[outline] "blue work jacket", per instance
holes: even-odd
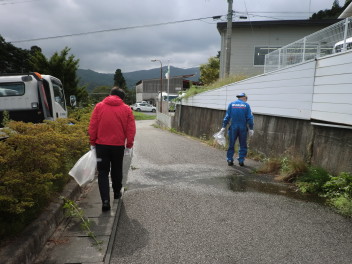
[[[231,124],[243,126],[248,126],[250,130],[253,130],[254,122],[254,120],[251,109],[249,104],[239,99],[235,101],[230,103],[227,109],[226,115],[225,116],[223,120],[223,124],[222,127],[226,127],[227,125],[230,121],[231,119]]]

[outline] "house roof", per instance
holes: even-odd
[[[186,75],[170,76],[170,79],[183,78],[181,79],[188,78],[195,76],[195,74],[188,74]],[[140,84],[144,81],[156,80],[160,80],[160,78],[155,78],[151,79],[148,79],[140,80],[135,84],[138,85]],[[163,80],[168,80],[165,78],[163,78]]]
[[[268,20],[262,21],[236,22],[232,22],[232,28],[237,28],[256,27],[260,27],[264,26],[268,27],[287,26],[287,27],[294,26],[327,26],[331,25],[340,21],[342,19],[324,19],[320,20]],[[226,30],[227,26],[227,22],[220,22],[218,23],[217,24],[217,28],[219,32]]]

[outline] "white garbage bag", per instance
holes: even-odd
[[[97,163],[96,152],[95,147],[81,157],[76,163],[73,168],[69,171],[69,175],[73,177],[80,186],[81,186],[93,180],[95,176]]]
[[[218,132],[213,135],[213,136],[218,144],[224,146],[226,145],[226,139],[224,134],[224,130],[223,132],[222,130]]]
[[[124,152],[124,156],[131,156],[132,158],[133,152],[133,148],[125,148]]]

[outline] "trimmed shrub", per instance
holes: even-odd
[[[87,130],[89,118],[84,118],[90,114],[81,115],[82,122],[75,119],[61,119],[38,124],[9,121],[6,128],[2,130],[9,136],[5,141],[0,141],[0,237],[13,235],[20,231],[39,215],[42,210],[51,201],[52,197],[56,197],[70,179],[68,172],[82,155],[89,150],[89,143]]]

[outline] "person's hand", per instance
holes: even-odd
[[[220,133],[224,133],[225,132],[225,128],[220,128],[222,129],[218,132]]]
[[[91,145],[90,148],[92,150],[96,149],[95,148],[95,146]]]
[[[253,136],[254,132],[254,130],[249,130],[249,135],[250,137]]]
[[[131,156],[132,152],[132,148],[125,148],[124,153],[125,156]]]

